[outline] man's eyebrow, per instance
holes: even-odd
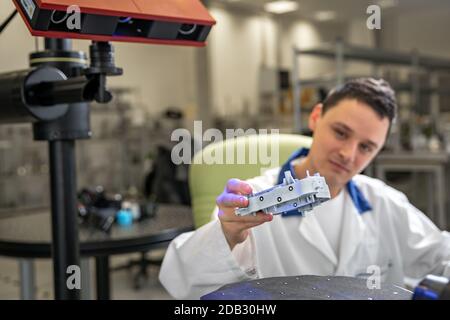
[[[345,130],[346,131],[353,132],[353,130],[345,124],[341,122],[337,122],[333,124],[336,125],[340,127],[340,128]]]
[[[366,143],[370,144],[373,148],[378,148],[378,144],[377,144],[374,142],[370,140],[366,140],[368,141]]]
[[[342,129],[348,132],[355,132],[352,129],[345,124],[341,122],[337,122],[333,125],[339,126]],[[365,142],[375,148],[378,148],[378,144],[370,140],[368,140]]]

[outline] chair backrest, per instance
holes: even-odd
[[[243,136],[214,143],[209,145],[195,155],[189,173],[189,183],[195,226],[197,228],[209,222],[216,203],[217,196],[221,194],[227,181],[232,178],[238,178],[243,180],[261,175],[261,169],[267,169],[280,166],[296,150],[302,147],[310,147],[313,138],[300,135],[286,134],[269,135],[257,135]],[[216,159],[223,160],[222,164],[207,164],[214,162],[210,159]],[[246,156],[239,159],[238,154]],[[227,157],[231,157],[231,161],[227,161]],[[232,162],[236,164],[228,164]]]

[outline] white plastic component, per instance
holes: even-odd
[[[248,196],[249,203],[248,207],[236,209],[235,214],[238,216],[243,216],[251,214],[255,215],[259,211],[266,213],[279,214],[297,209],[301,216],[305,216],[305,212],[312,210],[316,206],[330,199],[331,198],[329,189],[324,178],[317,173],[311,177],[307,171],[307,177],[301,180],[293,178],[290,171],[285,171],[284,176],[283,183],[268,189]]]

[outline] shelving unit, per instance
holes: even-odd
[[[312,49],[303,49],[293,48],[293,72],[292,70],[294,132],[301,133],[301,113],[302,109],[301,100],[301,90],[305,87],[333,86],[343,84],[346,80],[360,76],[350,76],[345,74],[345,62],[362,62],[370,64],[373,68],[371,76],[380,77],[380,67],[385,65],[405,67],[410,68],[411,78],[407,81],[389,81],[398,94],[406,92],[411,94],[412,107],[415,112],[421,110],[421,98],[429,95],[430,101],[427,110],[432,121],[437,125],[440,119],[440,110],[439,99],[433,99],[440,95],[450,95],[450,88],[440,88],[437,83],[435,75],[442,73],[450,73],[450,60],[421,54],[416,51],[405,53],[350,45],[338,40],[335,44],[326,44]],[[413,172],[414,176],[418,172],[425,172],[434,179],[434,183],[428,183],[428,205],[425,210],[433,221],[442,229],[447,228],[449,219],[447,213],[447,206],[445,197],[446,191],[446,181],[445,177],[449,159],[448,153],[442,150],[434,154],[426,151],[419,154],[415,152],[407,152],[401,149],[399,127],[397,127],[393,142],[393,152],[381,153],[369,169],[369,175],[385,180],[387,171],[404,172],[404,171]],[[322,58],[335,60],[335,74],[331,77],[308,79],[300,79],[299,58],[303,56],[314,56]],[[421,81],[423,70],[430,76],[428,84],[424,85]],[[396,121],[398,126],[400,121]]]
[[[421,54],[416,51],[407,53],[350,45],[338,40],[335,44],[327,44],[309,49],[303,49],[293,48],[293,63],[292,80],[293,88],[294,132],[301,132],[301,103],[300,98],[302,86],[341,85],[344,81],[352,77],[346,76],[344,69],[346,61],[363,62],[373,65],[373,76],[378,76],[380,65],[393,65],[410,67],[415,75],[410,83],[392,83],[394,89],[398,91],[410,91],[413,95],[415,102],[419,101],[421,94],[450,94],[450,90],[443,90],[436,87],[430,86],[421,87],[419,76],[420,69],[425,69],[431,72],[450,72],[450,60]],[[315,79],[304,79],[300,80],[299,59],[302,56],[314,56],[327,59],[335,59],[336,71],[334,77],[326,79],[321,78]],[[437,118],[438,114],[432,115]]]
[[[78,175],[77,182],[78,188],[90,186],[101,185],[109,192],[117,192],[124,193],[133,189],[140,189],[144,179],[145,171],[144,163],[146,152],[153,147],[151,137],[155,136],[148,124],[136,125],[131,122],[134,109],[138,107],[131,104],[122,96],[131,91],[121,88],[114,91],[115,101],[107,105],[91,104],[91,128],[93,132],[92,139],[78,141],[77,147],[77,167]],[[33,141],[32,127],[28,124],[14,124],[0,127],[0,216],[25,208],[44,208],[49,206],[49,194],[43,190],[48,190],[49,181],[48,170],[48,146],[43,142]]]

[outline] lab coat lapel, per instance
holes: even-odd
[[[336,267],[338,262],[337,257],[327,239],[319,223],[313,213],[309,213],[305,218],[301,219],[301,221],[298,229],[300,233],[305,239],[308,242],[319,251]]]
[[[345,196],[344,212],[341,230],[339,249],[339,262],[336,274],[339,275],[345,275],[345,270],[348,263],[355,253],[356,249],[362,242],[366,229],[362,216],[358,211],[347,192]],[[368,211],[362,214],[370,214]]]

